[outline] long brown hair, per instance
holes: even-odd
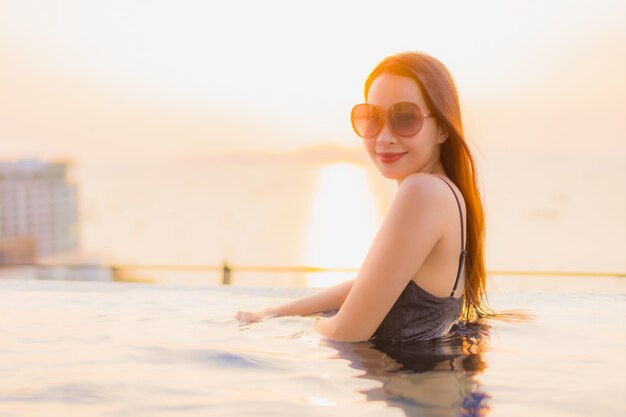
[[[431,56],[421,52],[404,52],[386,58],[376,66],[367,79],[365,85],[365,99],[367,100],[370,87],[375,78],[384,72],[407,77],[416,81],[432,113],[436,116],[436,120],[448,128],[449,134],[441,149],[441,160],[447,175],[458,187],[465,199],[467,215],[467,234],[466,247],[467,253],[465,261],[466,281],[464,293],[463,317],[467,320],[474,320],[490,316],[498,315],[487,304],[485,259],[485,217],[479,188],[475,162],[466,141],[463,129],[460,106],[456,87],[450,73],[443,63]]]

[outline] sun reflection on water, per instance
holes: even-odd
[[[359,268],[363,262],[380,222],[377,210],[377,203],[369,181],[366,169],[353,163],[340,162],[322,166],[317,175],[310,226],[306,259],[309,265],[327,268]],[[308,274],[307,285],[313,287],[327,287],[354,278],[357,272],[327,272]]]

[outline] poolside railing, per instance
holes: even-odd
[[[309,266],[259,266],[249,265],[233,266],[225,261],[220,265],[194,265],[172,264],[70,264],[22,263],[0,264],[0,270],[19,267],[29,267],[38,270],[75,270],[79,271],[100,270],[109,270],[113,277],[122,276],[124,272],[147,270],[167,272],[221,272],[221,284],[230,286],[233,282],[233,276],[235,272],[251,272],[264,273],[268,272],[291,273],[359,272],[359,268],[332,268]],[[605,277],[626,278],[626,273],[598,272],[564,271],[492,270],[488,270],[487,275],[530,276],[537,276],[570,277],[574,276],[585,277]]]

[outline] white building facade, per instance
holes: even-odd
[[[21,160],[14,162],[0,162],[0,241],[10,245],[10,242],[22,239],[30,239],[35,240],[36,254],[38,258],[76,251],[79,245],[79,227],[77,187],[68,176],[72,165],[64,162],[54,162],[50,163],[34,160]]]

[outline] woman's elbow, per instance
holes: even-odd
[[[338,342],[344,342],[355,343],[367,341],[368,341],[370,337],[361,335],[349,334],[339,332],[335,336],[335,337],[330,338]]]
[[[349,326],[338,322],[333,318],[321,320],[317,322],[315,328],[321,335],[338,342],[351,342],[355,343],[369,340],[372,335],[355,326]]]

